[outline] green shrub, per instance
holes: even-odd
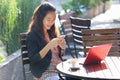
[[[3,58],[0,56],[0,63],[1,63]]]
[[[16,50],[20,49],[20,43],[19,34],[22,32],[26,32],[26,31],[28,27],[29,22],[32,16],[34,8],[38,5],[40,4],[40,0],[0,0],[0,41],[1,39],[4,44],[6,49],[6,50],[8,54],[9,55],[16,51]]]
[[[62,4],[61,5],[65,12],[72,11],[76,12],[78,15],[81,15],[84,9],[84,11],[86,11],[91,8],[100,4],[101,4],[102,0],[70,0],[68,3]]]
[[[2,41],[0,41],[0,61],[1,63],[3,59],[7,57],[6,49],[4,43],[3,45]]]

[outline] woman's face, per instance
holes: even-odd
[[[49,11],[43,20],[44,30],[49,30],[55,22],[56,15],[55,11],[51,11],[50,13]]]

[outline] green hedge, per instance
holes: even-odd
[[[0,40],[5,44],[6,48],[6,50],[8,54],[9,55],[16,51],[16,50],[20,49],[20,42],[19,35],[21,32],[25,32],[27,30],[29,22],[32,16],[34,8],[38,5],[40,4],[40,0],[0,0]]]

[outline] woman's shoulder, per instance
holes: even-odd
[[[33,30],[29,32],[27,38],[28,39],[36,40],[41,39],[41,36],[34,30]]]

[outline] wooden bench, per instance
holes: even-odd
[[[83,36],[82,37],[84,49],[84,50],[85,55],[88,51],[90,47],[104,44],[111,43],[113,44],[109,54],[107,55],[110,56],[120,56],[120,28],[115,28],[111,29],[103,29],[89,30],[91,29],[87,30],[82,30],[82,34]]]

